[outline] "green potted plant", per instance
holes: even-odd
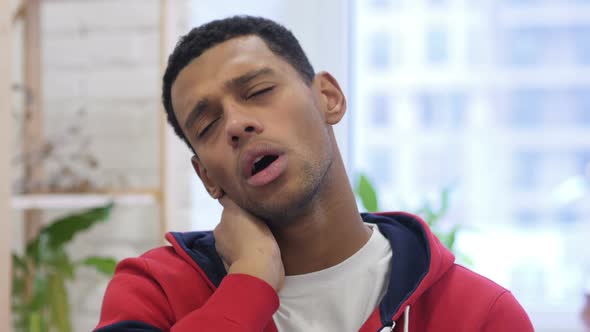
[[[67,332],[72,331],[66,281],[74,279],[76,270],[79,266],[88,266],[107,276],[111,276],[114,272],[116,261],[113,257],[90,256],[78,261],[72,261],[64,248],[75,235],[88,229],[96,224],[107,220],[113,208],[113,203],[66,216],[54,221],[41,229],[38,235],[27,243],[23,254],[12,253],[12,299],[13,321],[15,331],[40,332],[52,331]]]
[[[413,213],[423,218],[440,241],[459,258],[459,260],[468,265],[472,265],[471,259],[462,253],[455,247],[457,234],[464,227],[460,224],[455,224],[449,229],[443,229],[439,223],[446,215],[448,211],[451,190],[445,187],[440,193],[440,201],[439,208],[435,209],[429,200],[424,200],[423,204],[418,210]],[[355,191],[363,206],[367,212],[375,212],[380,211],[377,193],[373,184],[366,175],[361,173],[355,186]]]

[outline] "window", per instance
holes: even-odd
[[[574,44],[577,64],[582,65],[590,65],[590,26],[585,26],[578,26],[574,27],[572,32],[574,36]]]
[[[370,175],[376,183],[393,182],[393,186],[380,188],[379,195],[399,198],[399,202],[418,202],[451,183],[460,197],[454,199],[451,208],[461,207],[462,217],[479,232],[464,231],[457,239],[459,246],[471,255],[476,271],[511,289],[527,310],[537,330],[581,330],[579,317],[582,274],[590,270],[590,256],[585,239],[590,238],[590,190],[580,176],[590,160],[590,86],[585,85],[585,72],[590,61],[590,30],[581,18],[588,13],[590,2],[541,0],[463,1],[404,1],[404,9],[412,13],[412,21],[372,19],[396,14],[396,8],[385,8],[377,15],[364,9],[368,2],[355,0],[358,10],[353,12],[355,37],[363,42],[377,40],[370,32],[376,30],[404,41],[405,61],[391,59],[398,55],[399,43],[379,52],[367,53],[367,49],[351,46],[356,87],[352,91],[358,105],[372,105],[372,113],[352,109],[359,121],[354,121],[352,133],[365,136],[356,138],[350,170],[365,170],[367,152],[378,153],[378,160],[389,154],[392,159],[384,162],[371,161]],[[381,121],[386,118],[377,105],[392,105],[384,99],[385,92],[395,93],[395,111],[388,119],[391,135],[382,135]],[[482,75],[475,69],[483,63],[491,75]],[[445,17],[441,22],[441,7],[453,4]],[[390,61],[373,61],[373,53],[389,55],[379,57]],[[358,65],[372,62],[383,65],[370,67]],[[456,215],[449,215],[446,222],[453,223]],[[580,75],[563,75],[580,70]],[[389,163],[389,169],[376,168]],[[559,311],[559,317],[546,314]],[[393,65],[396,73],[386,70]],[[555,16],[551,8],[560,9]],[[454,56],[467,53],[466,58]]]
[[[513,177],[512,184],[515,189],[520,190],[533,190],[539,185],[539,178],[538,173],[541,167],[542,157],[540,153],[533,151],[523,151],[521,152],[516,152],[513,161]]]
[[[514,218],[517,222],[520,227],[526,226],[527,227],[531,227],[536,225],[541,221],[540,219],[539,212],[535,209],[526,208],[524,209],[520,209],[515,212]]]
[[[509,113],[509,124],[517,128],[527,128],[539,126],[541,122],[545,104],[546,91],[535,89],[522,89],[511,93],[510,98],[508,111]]]
[[[577,166],[575,171],[577,176],[578,175],[586,176],[588,177],[588,181],[590,181],[590,148],[586,149],[588,150],[581,150],[577,151],[575,157]]]
[[[532,7],[532,5],[537,5],[542,3],[544,1],[542,0],[503,0],[503,1],[506,5],[521,6],[528,6]]]
[[[464,124],[466,114],[465,114],[467,102],[467,97],[465,93],[461,92],[457,92],[452,94],[451,94],[449,102],[449,124],[451,128],[461,128]]]
[[[559,210],[555,219],[561,224],[564,225],[572,224],[578,221],[578,216],[577,211],[576,211],[570,207],[566,207]]]
[[[387,94],[382,92],[378,92],[372,96],[371,105],[371,122],[374,127],[387,127],[390,121],[390,118],[392,111],[390,103],[390,98]]]
[[[389,9],[393,6],[399,6],[401,0],[369,0],[370,6],[373,9],[380,10]]]
[[[424,127],[434,127],[436,124],[436,118],[437,106],[436,99],[433,95],[428,93],[424,93],[419,96],[419,102],[421,114],[420,113],[421,119],[420,117],[421,122]]]
[[[523,27],[525,28],[520,28],[508,30],[505,35],[505,44],[503,48],[506,63],[511,66],[517,67],[534,65],[542,61],[543,47],[547,36],[545,32],[545,29],[536,27]]]
[[[416,173],[417,179],[416,184],[417,188],[425,194],[429,194],[441,191],[444,188],[453,186],[462,175],[463,170],[462,163],[462,155],[461,146],[450,144],[445,144],[441,146],[421,146],[419,150],[418,161],[416,169]]]
[[[373,179],[379,179],[379,182],[375,184],[379,187],[385,187],[389,186],[392,182],[393,166],[393,154],[390,148],[381,148],[377,147],[369,150],[367,158],[369,162],[367,168],[368,176]]]
[[[427,0],[427,2],[428,4],[433,6],[434,7],[438,7],[446,5],[448,5],[449,1],[450,0]]]
[[[392,47],[392,41],[391,34],[387,32],[379,31],[381,32],[376,32],[370,37],[369,52],[369,61],[372,68],[376,70],[381,70],[386,69],[391,65],[392,59],[391,49]]]
[[[571,98],[574,100],[575,110],[576,117],[575,115],[575,121],[578,126],[590,127],[590,88],[575,90]]]
[[[464,121],[467,96],[462,92],[449,91],[437,93],[426,92],[418,95],[419,114],[419,122],[426,128],[460,128]]]
[[[441,26],[434,26],[430,27],[426,35],[426,59],[428,63],[433,64],[441,64],[447,62],[449,57],[448,42],[448,35],[445,27]]]

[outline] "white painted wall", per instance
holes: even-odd
[[[12,12],[12,1],[0,0],[0,40],[0,78],[0,122],[0,239],[0,264],[1,268],[0,275],[0,330],[8,330],[10,319],[10,289],[11,269],[5,267],[10,261],[10,237],[12,225],[10,222],[5,222],[11,217],[10,200],[11,158],[12,150],[12,122],[10,118],[11,99],[10,96],[10,81],[4,78],[11,76],[12,55],[11,52],[12,38],[10,13]]]
[[[77,111],[84,109],[86,115],[80,120],[83,136],[92,138],[88,148],[99,161],[100,169],[88,173],[92,180],[109,187],[154,187],[159,182],[158,129],[161,106],[160,100],[159,31],[159,0],[82,0],[42,1],[42,52],[45,123],[44,133],[50,138],[60,137],[75,120]],[[68,249],[73,259],[79,259],[89,255],[112,255],[119,259],[138,255],[163,243],[159,233],[158,206],[119,207],[115,209],[111,220],[76,238]],[[68,285],[75,331],[91,331],[98,321],[101,301],[108,280],[87,269],[80,269],[76,281]],[[172,188],[173,226],[186,231],[190,224],[190,186],[185,168],[170,164],[171,175],[181,180],[171,180]],[[18,239],[22,238],[22,214],[14,212],[12,247],[18,249],[22,244]],[[72,211],[61,210],[44,212],[45,222]],[[67,139],[59,144],[59,149],[70,150],[78,146],[73,140]],[[180,10],[175,22],[185,30],[187,20],[182,18],[186,10]],[[174,0],[178,7],[186,6],[186,0]],[[17,71],[15,75],[17,81],[21,80]],[[20,54],[15,54],[16,63]]]

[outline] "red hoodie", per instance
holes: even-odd
[[[106,290],[100,320],[95,332],[151,332],[160,331],[183,332],[210,332],[229,331],[252,332],[277,332],[271,317],[279,307],[279,296],[269,284],[252,276],[240,274],[227,275],[222,262],[215,250],[212,232],[192,232],[187,233],[170,233],[165,237],[173,245],[152,250],[139,257],[123,260],[118,266],[114,277]],[[403,332],[471,332],[475,331],[496,332],[526,332],[534,331],[528,316],[511,293],[493,282],[455,263],[453,254],[442,245],[421,219],[405,213],[386,213],[378,215],[362,214],[364,222],[376,224],[379,230],[390,242],[394,256],[391,267],[391,278],[384,298],[358,332],[398,331]]]

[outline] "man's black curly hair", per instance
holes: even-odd
[[[192,29],[189,33],[180,38],[168,60],[167,67],[163,77],[162,101],[166,112],[168,121],[174,129],[175,133],[186,143],[191,151],[195,152],[183,132],[174,114],[171,97],[171,88],[179,73],[193,60],[212,47],[230,39],[243,36],[252,35],[260,37],[273,53],[287,61],[299,74],[306,83],[310,86],[315,74],[314,70],[298,41],[290,31],[283,26],[271,20],[260,17],[246,16],[235,16],[213,21]]]

